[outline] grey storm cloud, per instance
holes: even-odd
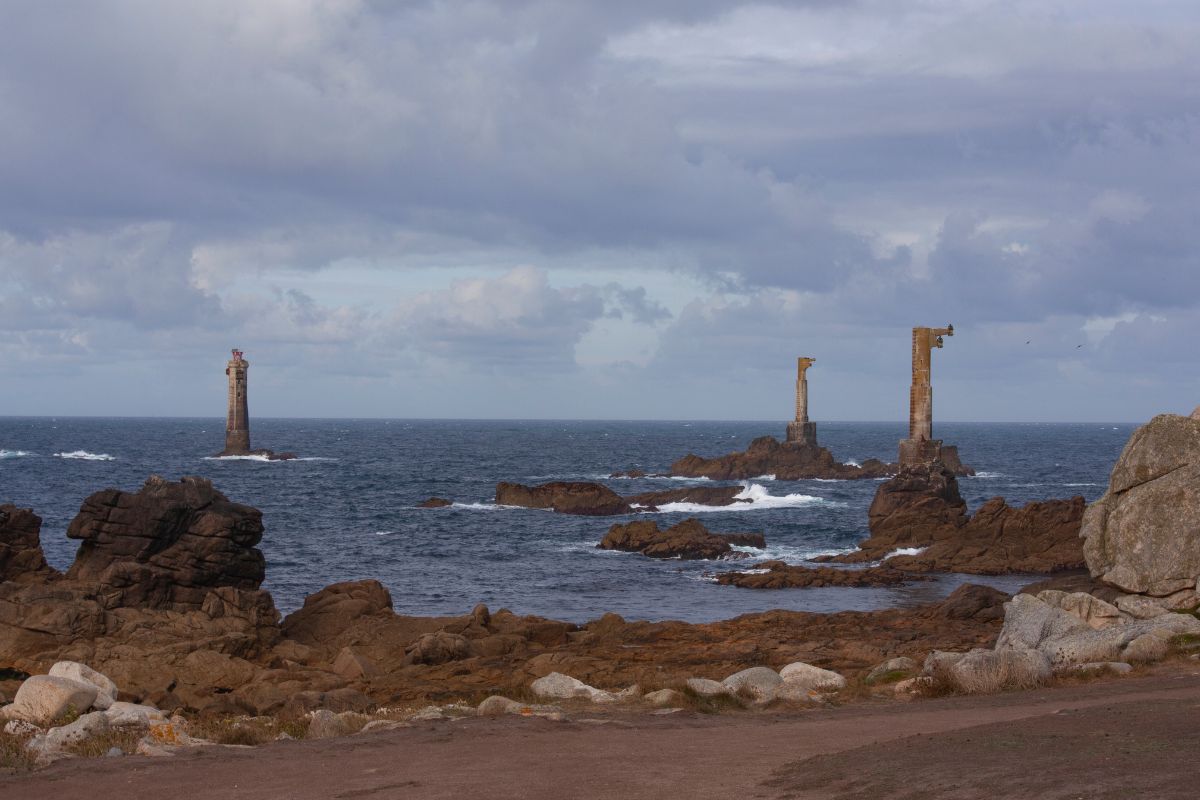
[[[164,354],[239,343],[274,347],[295,366],[337,359],[361,372],[425,369],[431,359],[570,372],[579,346],[608,324],[628,325],[649,342],[642,381],[726,354],[744,368],[767,370],[811,340],[840,357],[885,369],[881,345],[918,322],[975,325],[978,357],[1008,359],[1012,342],[1041,335],[1055,353],[1091,330],[1085,368],[1099,370],[1138,341],[1173,363],[1171,340],[1197,318],[1200,277],[1200,61],[1194,54],[1200,14],[1184,0],[1135,7],[1116,1],[831,2],[474,0],[470,2],[334,0],[6,2],[0,36],[0,351],[18,360],[124,353],[137,341]],[[313,289],[304,276],[345,274],[351,269],[376,271],[389,286],[357,296]],[[408,280],[412,270],[453,268],[437,287]],[[1035,362],[1046,376],[1058,368],[1048,357]]]

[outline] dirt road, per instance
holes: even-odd
[[[63,762],[41,772],[0,779],[0,798],[71,800],[172,796],[198,800],[382,800],[390,798],[513,800],[723,798],[1072,798],[1194,798],[1200,778],[1194,755],[1200,751],[1200,668],[1180,665],[1149,676],[1109,680],[1073,687],[901,703],[873,703],[785,715],[758,714],[595,717],[577,713],[569,723],[516,718],[423,723],[411,729],[332,740],[283,742],[256,749],[205,748],[163,760],[135,757]]]

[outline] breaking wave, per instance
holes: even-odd
[[[771,495],[766,488],[758,484],[749,483],[734,497],[737,502],[724,506],[715,506],[684,502],[669,503],[658,506],[658,513],[689,513],[730,512],[801,507],[817,504],[833,504],[824,498],[799,493],[780,496]]]
[[[908,547],[906,548],[898,548],[886,554],[880,561],[885,561],[890,558],[896,556],[914,556],[919,555],[927,549],[926,547]]]
[[[975,475],[969,477],[980,478],[994,478],[1007,477],[1004,473],[984,471],[978,471]]]
[[[65,459],[96,461],[111,461],[116,460],[115,456],[101,453],[97,454],[81,450],[76,451],[55,453],[54,456]]]
[[[0,449],[0,459],[9,459],[23,457],[33,455],[31,452],[18,450],[13,451]]]

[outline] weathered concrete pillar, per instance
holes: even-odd
[[[231,360],[227,364],[226,373],[228,377],[228,399],[227,422],[225,449],[221,455],[236,455],[249,453],[250,448],[247,385],[248,362],[244,359],[242,351],[233,348]]]
[[[816,445],[816,424],[808,421],[808,401],[806,371],[816,360],[808,357],[800,357],[797,361],[796,404],[794,421],[788,424],[787,433],[787,441],[796,443]]]
[[[943,328],[913,327],[912,332],[912,382],[910,392],[909,438],[900,442],[900,465],[928,462],[938,458],[941,451],[941,442],[932,438],[932,422],[931,350],[943,347],[943,336],[953,336],[953,324]]]

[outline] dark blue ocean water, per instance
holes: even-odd
[[[269,588],[282,611],[296,608],[305,596],[334,581],[375,577],[390,589],[399,613],[459,615],[477,603],[579,622],[612,610],[629,618],[709,620],[774,608],[822,611],[922,602],[948,592],[961,578],[894,589],[826,589],[759,591],[717,586],[704,574],[736,567],[726,562],[661,561],[593,548],[616,518],[591,518],[492,506],[495,482],[505,479],[529,483],[561,479],[604,480],[610,471],[635,467],[659,472],[687,451],[710,456],[744,448],[754,436],[783,434],[784,423],[745,422],[254,420],[253,446],[295,451],[306,460],[275,462],[207,459],[223,445],[222,419],[0,418],[0,501],[31,507],[43,518],[42,541],[50,563],[64,569],[73,558],[75,543],[65,538],[65,528],[87,494],[109,486],[135,491],[149,474],[206,476],[230,498],[263,510]],[[981,475],[960,482],[971,509],[1000,494],[1015,503],[1081,494],[1091,501],[1101,494],[1112,466],[1134,424],[946,424],[936,429]],[[715,531],[763,531],[770,545],[763,555],[797,562],[816,553],[849,549],[866,536],[866,515],[877,481],[776,481],[765,477],[747,483],[755,502],[732,510],[703,512],[703,521]],[[893,459],[905,426],[898,423],[822,423],[818,437],[840,460]],[[683,482],[652,479],[610,481],[622,493],[677,487]],[[429,510],[414,507],[432,494],[454,499],[453,508]],[[656,515],[663,525],[690,515],[684,511]],[[1024,580],[1010,577],[993,583],[1012,588]]]

